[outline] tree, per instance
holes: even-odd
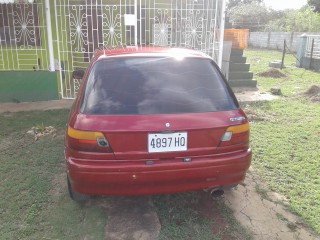
[[[246,4],[257,3],[259,4],[264,2],[264,0],[229,0],[227,6],[227,10],[232,10],[230,9],[239,5]]]
[[[286,12],[285,16],[273,20],[268,23],[265,30],[268,31],[276,31],[299,32],[315,32],[319,31],[320,27],[320,14],[318,13],[313,12],[313,10],[309,7],[305,8],[303,8],[299,10],[290,10]]]
[[[251,31],[255,31],[264,29],[265,25],[271,20],[273,15],[270,13],[274,13],[272,11],[263,4],[260,4],[256,2],[251,2],[253,3],[243,3],[231,8],[228,13],[229,20],[233,27],[236,28],[250,29]]]
[[[308,5],[313,8],[313,11],[319,13],[320,11],[320,0],[308,0]]]

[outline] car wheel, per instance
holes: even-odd
[[[70,194],[71,199],[77,202],[81,202],[88,201],[86,200],[90,199],[90,196],[88,195],[79,193],[73,190],[69,179],[69,176],[67,176],[67,181],[69,196]]]

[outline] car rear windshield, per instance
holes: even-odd
[[[215,66],[210,59],[190,58],[181,59],[158,57],[123,57],[121,58],[111,58],[98,61],[93,67],[86,85],[84,97],[80,111],[85,114],[102,115],[129,115],[162,114],[197,113],[222,111],[235,110],[238,106],[234,99],[230,94],[228,89]]]

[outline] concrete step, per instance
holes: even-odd
[[[246,79],[253,79],[253,74],[252,72],[242,71],[236,71],[232,72],[229,72],[229,79],[227,80],[231,80]]]
[[[230,62],[239,63],[246,63],[246,59],[248,58],[241,56],[243,55],[231,55],[230,58]]]
[[[231,50],[231,55],[237,55],[240,56],[238,55],[242,56],[243,54],[243,49],[239,49],[233,48]]]
[[[231,62],[229,66],[229,70],[230,72],[237,71],[249,71],[250,67],[250,64],[244,63],[235,63]]]
[[[234,80],[229,80],[228,82],[231,87],[256,87],[257,85],[257,81],[253,79],[238,79]]]

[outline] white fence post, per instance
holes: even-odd
[[[45,0],[46,17],[47,27],[48,46],[49,56],[49,71],[53,72],[54,71],[55,71],[54,55],[53,46],[52,31],[51,14],[50,9],[50,5],[49,0]]]
[[[137,0],[135,0],[134,5],[135,3],[134,9],[136,22],[135,20],[135,29],[134,33],[135,41],[135,45],[137,48],[138,44],[138,21],[137,23],[138,19],[138,5]]]
[[[219,43],[219,52],[218,61],[218,65],[221,69],[222,66],[223,52],[224,33],[225,18],[226,0],[220,0],[222,1],[221,12],[220,30]]]

